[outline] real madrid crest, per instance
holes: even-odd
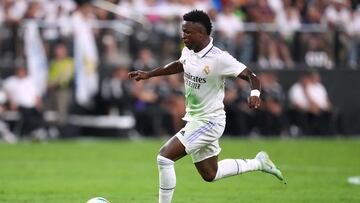
[[[207,76],[210,72],[210,70],[209,66],[206,65],[203,70],[203,71]]]

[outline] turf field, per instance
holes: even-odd
[[[123,140],[75,140],[71,141],[59,141],[47,143],[22,143],[15,145],[0,144],[0,203],[85,203],[90,197],[102,196],[108,199],[113,203],[157,203],[158,180],[156,162],[156,154],[163,141],[155,140],[134,142]],[[223,150],[220,158],[237,157],[253,157],[259,150],[264,149],[269,153],[274,161],[283,171],[288,182],[286,186],[270,175],[259,172],[250,173],[212,183],[203,182],[188,157],[177,162],[176,167],[178,182],[173,203],[306,203],[345,203],[360,202],[360,185],[352,185],[346,182],[349,176],[360,176],[360,139],[304,139],[290,140],[272,139],[268,140],[260,139],[227,139],[223,138],[221,142]]]

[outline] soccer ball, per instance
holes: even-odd
[[[102,197],[95,197],[87,201],[87,203],[111,203],[109,201]]]

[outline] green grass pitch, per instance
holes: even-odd
[[[112,203],[157,203],[158,179],[156,160],[157,151],[164,141],[152,140],[133,142],[125,140],[74,140],[72,141],[58,141],[46,143],[36,143],[26,142],[15,145],[0,144],[0,203],[84,203],[92,197],[99,196],[105,197]],[[252,158],[260,149],[268,152],[273,160],[282,170],[289,184],[285,185],[270,175],[260,172],[254,172],[221,180],[214,183],[205,183],[200,177],[188,156],[176,163],[177,185],[173,201],[175,203],[315,203],[345,203],[360,202],[360,185],[352,185],[346,182],[349,176],[360,176],[360,139],[228,139],[221,139],[222,152],[219,158]]]

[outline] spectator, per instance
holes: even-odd
[[[51,50],[59,39],[64,39],[69,37],[71,33],[71,24],[68,22],[71,21],[70,14],[76,7],[75,2],[71,0],[64,0],[60,1],[54,0],[49,0],[42,3],[42,8],[44,11],[44,21],[49,24],[54,24],[59,27],[51,26],[44,29],[43,33],[44,39],[49,43],[49,47]]]
[[[133,115],[133,108],[132,106],[133,100],[131,92],[132,90],[132,83],[128,79],[128,75],[129,69],[125,66],[119,66],[113,71],[110,77],[106,77],[102,80],[100,90],[100,103],[97,108],[101,108],[99,113],[103,114],[128,115]]]
[[[184,120],[183,122],[182,118],[185,114],[185,101],[184,94],[183,79],[178,76],[180,75],[171,75],[167,77],[168,87],[169,87],[169,91],[168,95],[165,95],[165,103],[164,105],[167,110],[171,115],[172,117],[174,133],[180,130],[183,126]]]
[[[334,60],[337,64],[345,64],[347,59],[346,54],[346,44],[345,39],[346,37],[344,31],[346,25],[350,20],[350,13],[351,15],[350,6],[350,2],[347,0],[331,0],[331,3],[326,7],[325,12],[323,16],[323,21],[327,24],[331,31],[327,33],[329,38],[330,38],[329,43],[331,43],[334,48],[332,55]]]
[[[233,136],[235,135],[239,135],[239,131],[238,133],[236,129],[237,123],[237,114],[238,116],[236,101],[237,96],[237,92],[235,86],[235,82],[231,80],[226,82],[225,91],[224,101],[224,105],[227,117],[225,131],[224,129],[224,134]]]
[[[326,88],[321,84],[320,77],[319,73],[315,72],[310,72],[302,76],[299,81],[292,86],[289,91],[289,100],[292,108],[290,114],[291,123],[300,128],[302,134],[313,135],[328,135],[333,133],[333,127],[331,123],[332,117],[332,107],[329,99],[327,93]]]
[[[64,123],[67,119],[69,108],[70,103],[72,99],[71,87],[74,75],[74,62],[73,58],[68,55],[68,51],[66,45],[59,42],[55,47],[55,56],[51,63],[50,68],[48,80],[48,86],[49,108],[56,111],[58,114],[59,122]]]
[[[284,61],[289,65],[287,66],[292,66],[293,63],[291,57],[288,47],[284,44],[283,39],[275,32],[268,32],[260,31],[258,39],[258,57],[257,62],[261,68],[266,68],[270,68],[268,67],[280,69],[284,68]],[[270,6],[267,0],[259,0],[256,4],[250,7],[249,11],[250,17],[254,22],[264,24],[269,24],[273,26],[275,25],[276,14],[274,10]]]
[[[43,104],[41,99],[37,92],[36,87],[34,82],[27,74],[27,70],[23,67],[21,67],[16,69],[16,75],[8,78],[4,82],[4,89],[9,100],[10,111],[11,110],[20,112],[20,120],[17,125],[22,136],[30,136],[36,139],[42,140],[48,138],[44,129],[44,123],[42,114],[42,110]]]
[[[306,65],[313,68],[322,68],[331,69],[333,66],[333,62],[331,59],[331,51],[327,41],[328,40],[327,36],[323,33],[315,33],[307,32],[301,33],[299,41],[298,49],[297,54],[301,61],[305,62]],[[322,27],[322,14],[323,10],[322,5],[317,4],[313,3],[308,5],[304,8],[303,19],[303,23],[309,26],[316,27]]]
[[[131,58],[130,55],[122,45],[120,42],[118,42],[114,35],[112,33],[110,34],[105,34],[102,39],[101,43],[104,47],[104,49],[101,55],[102,55],[102,62],[106,67],[111,68],[121,66],[129,67],[131,62]]]
[[[173,40],[171,39],[165,39],[164,38],[163,43],[161,50],[160,60],[160,64],[167,64],[174,60],[176,60],[176,56],[179,55],[178,44],[174,44]]]
[[[2,118],[3,116],[3,114],[6,110],[6,100],[7,100],[5,92],[1,89],[0,92],[0,136],[5,142],[10,143],[12,144],[17,142],[18,140],[17,136],[13,133],[12,133],[7,124]]]
[[[239,10],[235,10],[235,6],[231,3],[226,3],[223,8],[223,11],[218,13],[215,19],[215,26],[217,27],[217,31],[215,31],[215,35],[214,40],[217,40],[220,46],[229,51],[233,55],[240,60],[244,62],[251,62],[254,53],[254,38],[249,34],[244,32],[244,28],[243,21],[245,17],[239,14]],[[214,12],[215,16],[217,14]]]
[[[349,22],[345,24],[345,30],[348,37],[347,46],[349,50],[348,51],[348,65],[353,69],[359,69],[358,65],[360,62],[359,58],[360,38],[360,9],[356,10],[353,10],[351,13]]]
[[[92,24],[95,18],[93,11],[93,7],[91,3],[87,1],[78,1],[79,4],[77,8],[76,12],[73,13],[72,18],[74,45],[74,53],[75,73],[76,71],[75,80],[75,99],[78,109],[77,107],[76,111],[83,112],[92,111],[94,108],[94,98],[98,91],[98,71],[99,57],[97,43],[96,45],[94,30]]]
[[[5,56],[11,60],[15,59],[21,55],[20,42],[18,37],[19,31],[19,26],[26,11],[29,3],[24,0],[17,0],[19,1],[11,0],[4,0],[0,2],[0,25],[4,25],[3,29],[0,36],[1,40],[0,46],[3,52],[0,57]]]
[[[342,29],[348,22],[350,18],[350,5],[348,1],[346,0],[331,0],[331,3],[326,7],[325,12],[323,16],[323,20],[328,24],[330,28],[337,29]]]
[[[226,84],[224,101],[225,109],[227,116],[225,131],[225,134],[230,135],[248,135],[253,129],[254,117],[254,113],[248,106],[248,96],[250,93],[250,87],[246,81],[240,80],[236,80],[235,82],[231,81],[227,81]]]
[[[285,96],[281,85],[279,84],[277,76],[275,72],[263,72],[259,77],[261,81],[262,87],[262,104],[260,109],[256,113],[256,121],[257,127],[261,135],[280,135],[285,132],[286,128],[286,124],[287,122],[284,113],[284,102]]]
[[[278,42],[279,50],[281,55],[284,60],[287,67],[292,68],[294,67],[294,64],[291,53],[290,54],[289,48],[291,48],[295,41],[295,32],[296,32],[300,29],[301,25],[301,21],[299,13],[295,8],[291,6],[291,4],[289,0],[285,0],[287,1],[284,1],[284,9],[282,12],[278,12],[278,13],[276,17],[276,22],[279,29],[279,44]]]
[[[164,82],[162,78],[158,77],[145,82],[136,82],[133,87],[132,92],[135,98],[134,106],[135,104],[134,110],[136,122],[136,130],[143,135],[148,136],[154,135],[158,135],[162,136],[167,135],[173,132],[173,124],[171,114],[167,111],[162,102],[164,101],[164,93],[168,92],[167,88],[164,90],[161,88],[166,88],[167,86],[163,84]]]
[[[157,62],[154,58],[153,52],[148,48],[142,48],[138,53],[138,55],[133,64],[134,69],[136,70],[140,70],[147,71],[154,67],[157,67]]]

